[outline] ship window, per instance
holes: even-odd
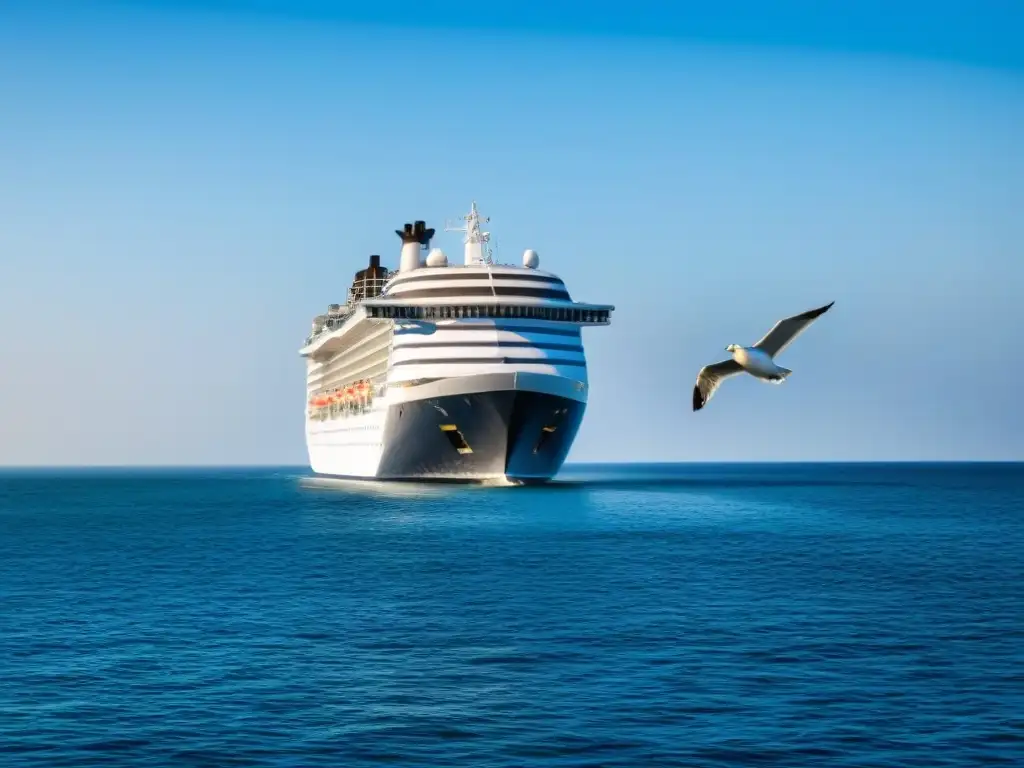
[[[462,433],[458,430],[456,425],[448,424],[441,424],[439,427],[450,443],[459,453],[464,455],[473,453],[472,449],[466,441]]]

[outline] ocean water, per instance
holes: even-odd
[[[562,482],[548,488],[366,487],[311,481],[299,470],[0,472],[0,767],[12,766],[600,766],[1024,766],[1024,464],[569,467]]]

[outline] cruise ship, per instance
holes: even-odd
[[[377,480],[542,483],[555,476],[565,460],[583,419],[589,388],[581,328],[608,325],[614,306],[573,301],[562,279],[541,268],[537,251],[525,250],[520,264],[496,264],[489,244],[491,235],[480,228],[490,220],[479,215],[475,201],[460,225],[445,227],[464,234],[462,264],[451,264],[442,249],[429,247],[435,231],[420,220],[396,230],[402,244],[396,270],[383,266],[379,255],[371,255],[367,266],[355,274],[345,302],[328,306],[327,312],[316,317],[300,352],[307,365],[306,440],[311,470],[321,476]]]

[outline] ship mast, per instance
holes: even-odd
[[[467,266],[485,264],[491,264],[491,252],[487,245],[490,240],[490,232],[481,232],[481,225],[489,222],[489,217],[481,217],[478,212],[476,202],[473,201],[470,213],[462,217],[466,224],[458,227],[446,224],[445,230],[453,232],[464,232],[464,264]]]

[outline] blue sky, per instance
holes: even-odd
[[[1024,139],[1024,9],[1016,2],[900,3],[718,3],[716,12],[683,4],[531,4],[396,3],[359,10],[328,2],[6,2],[0,10],[0,368],[0,464],[302,463],[303,364],[296,352],[311,317],[339,298],[370,252],[397,263],[396,226],[418,217],[440,228],[475,199],[490,217],[498,255],[512,260],[531,246],[580,299],[616,304],[613,326],[585,332],[592,382],[590,409],[570,460],[1024,459],[1023,363],[1015,358],[1024,321]],[[796,372],[782,388],[730,380],[702,413],[690,413],[690,389],[701,365],[721,359],[728,342],[753,343],[778,317],[834,300],[837,305],[779,359]],[[458,251],[458,237],[440,235],[436,244]]]

